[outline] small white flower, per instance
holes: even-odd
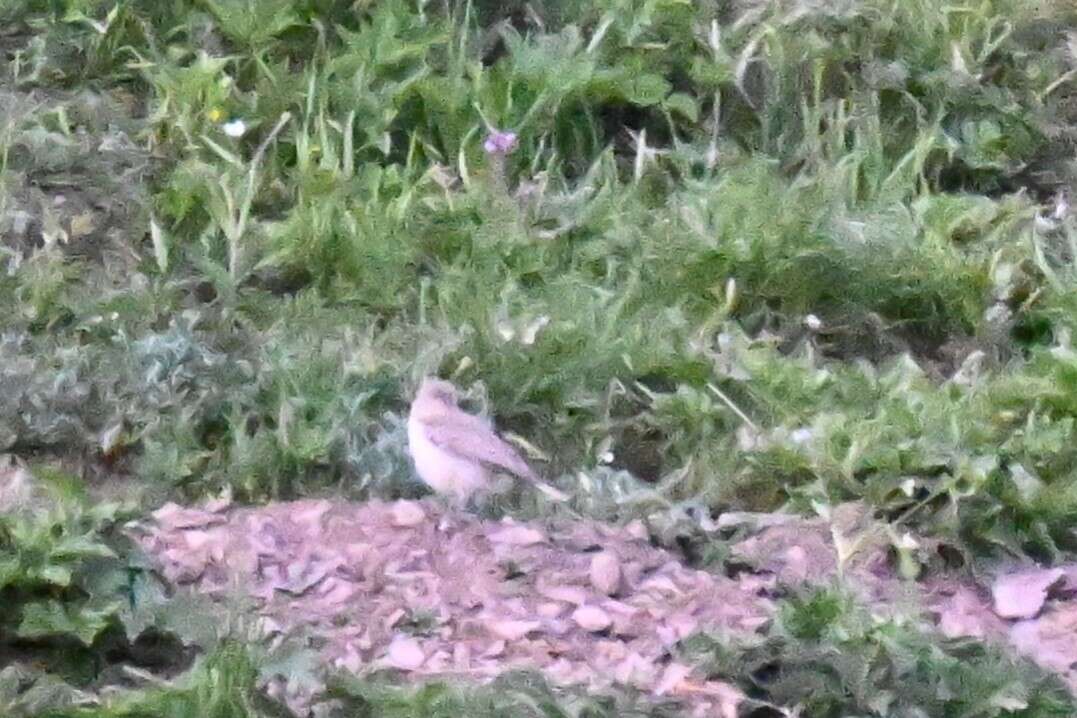
[[[1064,219],[1069,211],[1069,205],[1067,197],[1064,192],[1060,192],[1056,195],[1054,212],[1052,214],[1053,219],[1060,220]]]
[[[615,457],[612,449],[614,441],[610,435],[601,440],[596,449],[598,463],[607,465],[613,462]]]
[[[735,432],[738,448],[742,451],[747,452],[759,450],[765,447],[767,443],[766,439],[755,429],[745,425],[741,425]]]
[[[805,428],[801,428],[793,431],[791,434],[791,438],[794,443],[800,445],[809,442],[813,437],[812,430]]]
[[[1023,500],[1028,501],[1034,499],[1044,487],[1044,482],[1036,476],[1031,473],[1020,464],[1017,464],[1010,467],[1010,475],[1013,482],[1017,488],[1019,494]]]
[[[911,550],[920,547],[918,542],[910,533],[903,533],[898,538],[896,544],[897,548]]]
[[[496,323],[496,330],[504,342],[512,341],[516,335],[515,329],[506,321]]]
[[[236,119],[226,123],[221,127],[227,136],[234,138],[240,138],[247,132],[247,125],[240,119]]]
[[[1045,216],[1038,212],[1034,216],[1034,226],[1037,231],[1042,234],[1048,233],[1054,230],[1058,227],[1058,222],[1054,219]]]
[[[822,328],[823,324],[822,320],[817,316],[813,314],[808,314],[804,319],[804,323],[807,328],[812,331],[817,331]]]
[[[536,339],[538,332],[550,322],[550,318],[546,315],[542,315],[526,326],[521,334],[520,341],[526,345],[533,345]]]
[[[1012,316],[1012,312],[1006,304],[999,302],[994,304],[985,311],[984,317],[987,322],[993,324],[1001,324],[1008,321]]]

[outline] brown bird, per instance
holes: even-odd
[[[462,507],[474,493],[488,488],[494,471],[502,470],[531,482],[542,492],[554,500],[565,501],[569,496],[542,481],[512,446],[499,437],[490,422],[481,417],[470,414],[459,408],[456,389],[451,383],[427,376],[423,381],[412,403],[408,423],[409,450],[420,478],[438,493],[451,495]]]

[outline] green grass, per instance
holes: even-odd
[[[813,505],[863,498],[884,518],[949,544],[972,566],[1017,556],[1056,561],[1074,554],[1077,511],[1077,360],[1070,343],[1077,307],[1077,222],[1052,218],[1055,192],[1074,183],[1074,12],[1065,2],[872,0],[838,3],[587,0],[530,3],[307,0],[0,0],[1,49],[9,59],[0,83],[0,231],[4,237],[0,288],[0,450],[79,464],[86,476],[118,472],[150,498],[193,499],[229,485],[244,502],[333,492],[351,497],[415,495],[420,491],[404,452],[403,416],[419,376],[438,371],[470,390],[469,399],[549,455],[543,471],[577,494],[577,507],[597,517],[626,517],[685,501],[728,509],[811,511]],[[515,131],[520,145],[506,157],[486,156],[481,145],[490,128]]]

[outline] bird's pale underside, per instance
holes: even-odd
[[[527,480],[548,496],[559,501],[567,500],[567,496],[541,480],[513,447],[499,437],[490,423],[481,417],[467,413],[458,406],[455,387],[447,381],[427,377],[422,383],[412,403],[408,423],[409,450],[420,478],[436,492],[450,496],[462,506],[476,493],[489,488],[494,471],[503,471]]]

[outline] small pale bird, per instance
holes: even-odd
[[[567,495],[542,481],[513,447],[499,437],[490,422],[483,418],[467,413],[458,406],[456,389],[451,383],[427,376],[423,381],[411,405],[408,423],[409,450],[420,478],[436,492],[452,496],[460,506],[464,506],[473,494],[489,487],[493,472],[500,470],[527,480],[552,499],[559,501],[568,500]]]

